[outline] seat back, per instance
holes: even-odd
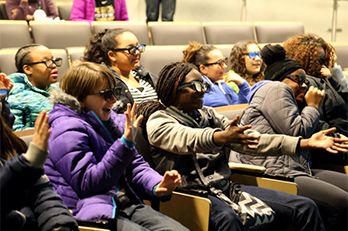
[[[151,33],[152,43],[154,45],[187,45],[191,41],[196,41],[202,44],[206,43],[205,42],[202,25],[198,22],[149,22],[148,25]]]
[[[202,25],[204,29],[204,32],[207,44],[233,44],[241,40],[255,40],[254,29],[252,23],[246,22],[203,22]]]
[[[68,54],[69,60],[69,65],[71,66],[73,62],[77,60],[81,60],[82,56],[83,58],[85,47],[67,47],[66,50]]]
[[[51,49],[63,49],[67,47],[80,46],[85,46],[88,42],[92,34],[90,26],[88,22],[78,22],[72,21],[52,22],[30,21],[30,25],[32,29],[32,34],[34,42],[44,45]]]
[[[342,69],[343,70],[348,71],[348,43],[331,43],[334,47],[336,51],[337,61],[336,59],[337,64],[341,65]]]
[[[61,20],[63,20],[70,21],[70,17],[72,8],[72,2],[58,2],[56,3],[57,11]]]
[[[164,66],[172,62],[181,61],[182,61],[183,56],[182,52],[185,48],[187,46],[146,46],[146,51],[142,54],[141,63],[146,68],[151,72],[158,76],[159,73]]]
[[[232,105],[217,107],[214,108],[218,113],[223,115],[227,117],[229,120],[233,120],[238,114],[241,117],[243,113],[243,111],[250,105],[246,104],[235,104],[237,105]]]
[[[127,29],[133,32],[134,34],[137,38],[140,44],[152,45],[151,44],[151,40],[150,42],[148,27],[145,22],[140,22],[120,21],[105,22],[99,21],[92,21],[92,23],[93,33],[97,33],[102,30],[106,29],[123,28]]]
[[[1,49],[8,48],[18,48],[24,45],[29,44],[32,42],[30,34],[28,25],[26,21],[16,20],[0,20],[0,47]]]
[[[288,39],[290,37],[295,35],[304,33],[304,25],[300,22],[254,22],[255,33],[257,40],[258,43],[281,43]]]
[[[5,50],[0,50],[0,72],[2,72],[8,75],[9,75],[18,71],[15,65],[15,55],[18,49],[3,49]]]
[[[5,1],[0,1],[0,20],[5,20],[9,19],[7,13],[6,8]]]

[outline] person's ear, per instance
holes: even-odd
[[[203,73],[201,74],[206,75],[208,71],[206,66],[204,65],[200,65],[199,68],[200,73]]]
[[[28,65],[24,65],[23,68],[24,73],[27,75],[31,75],[32,73],[32,67]]]
[[[108,51],[107,55],[108,55],[109,60],[113,62],[117,62],[115,61],[117,60],[115,52],[111,51]]]

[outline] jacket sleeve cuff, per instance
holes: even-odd
[[[165,202],[163,201],[167,201],[171,199],[172,193],[166,196],[162,197],[157,197],[155,193],[155,191],[159,184],[158,184],[154,186],[153,189],[153,195],[156,196],[159,200]]]
[[[130,148],[133,148],[134,147],[136,143],[131,141],[127,139],[122,135],[121,140],[122,142]]]
[[[49,153],[45,150],[42,149],[32,142],[29,145],[27,152],[24,154],[23,155],[31,164],[33,167],[43,169],[44,164],[47,158]]]

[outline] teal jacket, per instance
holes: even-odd
[[[44,90],[39,89],[33,86],[25,74],[19,73],[10,74],[9,77],[14,85],[12,89],[9,94],[8,102],[10,103],[10,109],[15,117],[15,121],[13,127],[13,131],[25,130],[26,129],[34,128],[35,121],[39,113],[44,110],[48,112],[52,110],[53,106],[49,100],[49,92],[53,89],[59,87],[54,84],[52,84]]]

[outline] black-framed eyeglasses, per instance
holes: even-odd
[[[260,59],[261,57],[261,53],[259,52],[246,52],[248,53],[243,53],[243,55],[248,55],[250,59],[255,59],[257,55]]]
[[[7,89],[0,89],[0,97],[2,97],[6,96],[9,92],[11,90]]]
[[[221,59],[216,62],[203,64],[204,66],[217,65],[215,64],[221,65],[219,66],[223,68],[223,65],[226,65],[227,67],[228,59],[229,58],[223,58],[225,59]]]
[[[53,59],[48,59],[41,61],[30,63],[25,64],[23,65],[28,65],[30,66],[38,64],[43,63],[45,64],[47,68],[52,68],[54,63],[57,67],[63,66],[62,65],[62,58],[57,58]]]
[[[121,92],[121,88],[119,87],[115,87],[111,89],[105,89],[104,91],[94,92],[89,93],[89,95],[95,95],[99,94],[103,97],[105,101],[109,101],[112,97],[113,95],[117,101],[117,99],[119,99]]]
[[[129,51],[127,52],[131,55],[134,55],[136,52],[137,49],[140,53],[143,53],[144,52],[146,48],[146,44],[141,44],[137,46],[132,46],[128,48],[114,48],[110,50],[115,51]]]
[[[195,80],[197,81],[187,82],[185,82],[181,83],[177,89],[178,90],[180,90],[186,87],[188,87],[200,93],[202,93],[204,90],[204,93],[209,93],[211,89],[211,87],[208,83],[199,81]]]
[[[309,83],[309,82],[306,78],[306,76],[302,75],[287,75],[286,78],[288,78],[297,83],[301,86],[304,84],[308,85]],[[295,77],[296,79],[293,78]]]

